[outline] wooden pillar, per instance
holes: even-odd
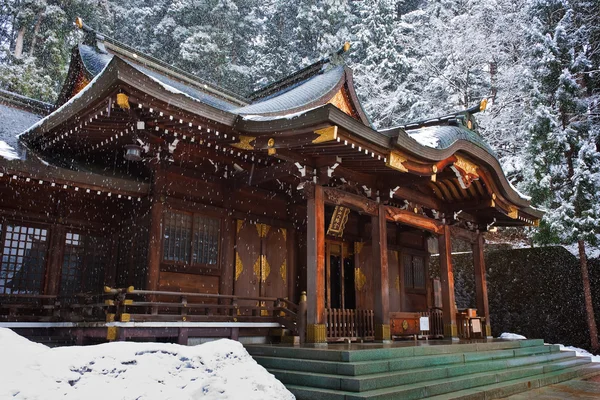
[[[235,252],[236,230],[236,219],[232,217],[226,217],[222,223],[221,246],[221,265],[220,288],[220,294],[227,295],[233,295],[234,291],[235,265]]]
[[[53,224],[50,233],[49,254],[49,258],[46,265],[45,287],[44,294],[51,295],[57,295],[59,294],[63,260],[63,256],[65,244],[65,238],[66,230],[63,225]]]
[[[456,310],[453,272],[451,254],[452,249],[450,228],[448,225],[444,225],[442,233],[438,238],[440,263],[440,269],[442,292],[442,303],[444,330],[444,338],[458,338],[456,320]]]
[[[307,201],[307,328],[306,341],[309,343],[326,343],[325,308],[325,232],[324,209],[324,198],[322,185],[312,185],[307,191],[308,198]]]
[[[491,337],[491,327],[489,311],[486,275],[484,253],[484,238],[482,233],[477,234],[477,240],[472,245],[474,261],[474,267],[476,291],[476,303],[479,316],[485,318],[485,330],[484,334],[489,337]]]
[[[296,293],[299,293],[298,288],[298,277],[296,272],[297,258],[296,247],[297,249],[296,233],[295,229],[293,228],[287,230],[286,244],[287,252],[286,263],[287,261],[287,278],[286,276],[288,287],[288,299],[293,302],[296,302],[298,297]]]
[[[371,218],[372,235],[373,267],[374,310],[375,340],[382,341],[391,340],[389,320],[389,285],[388,262],[387,230],[386,221],[386,214],[383,206],[379,206],[379,210],[378,215]]]
[[[164,205],[160,198],[154,198],[152,202],[150,214],[149,244],[147,284],[146,290],[158,290],[160,275],[160,266],[162,255],[162,242],[163,220]]]

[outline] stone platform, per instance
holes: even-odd
[[[600,374],[600,365],[591,363],[589,358],[575,356],[574,352],[561,352],[558,345],[544,345],[543,340],[475,340],[458,342],[444,341],[395,342],[388,344],[367,343],[337,344],[322,346],[253,345],[245,347],[255,360],[278,378],[299,400],[308,399],[346,400],[363,399],[497,399],[576,378]]]

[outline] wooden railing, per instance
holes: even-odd
[[[443,314],[441,309],[433,308],[428,311],[424,312],[420,312],[421,317],[429,317],[429,331],[420,331],[420,336],[436,337],[443,337]]]
[[[105,292],[115,295],[115,311],[114,320],[124,322],[160,321],[219,322],[242,322],[271,321],[280,323],[283,327],[297,334],[298,330],[298,305],[286,299],[281,298],[259,297],[162,291],[138,290],[130,288],[106,288]]]
[[[299,306],[284,298],[252,297],[227,295],[160,291],[136,290],[132,287],[126,288],[113,288],[105,287],[104,293],[95,295],[84,294],[69,296],[37,295],[33,294],[18,294],[0,295],[0,321],[11,322],[119,322],[166,321],[247,322],[265,321],[276,322],[294,334],[298,334],[298,310]]]
[[[104,321],[106,313],[113,307],[105,301],[106,294],[77,294],[69,296],[64,296],[29,294],[2,294],[0,297],[0,321],[13,322],[13,321],[24,322],[52,322],[56,321],[77,322],[83,322]]]
[[[336,309],[325,309],[326,323],[326,332],[328,340],[356,339],[361,338],[369,340],[373,339],[375,335],[374,330],[374,310]]]

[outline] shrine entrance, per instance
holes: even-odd
[[[345,309],[352,309],[356,308],[355,278],[354,255],[349,252],[350,243],[341,241],[330,241],[326,241],[326,304],[327,308]]]

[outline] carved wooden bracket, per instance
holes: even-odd
[[[451,167],[451,168],[455,173],[458,179],[460,185],[462,189],[468,189],[471,185],[473,181],[479,179],[479,175],[477,171],[478,166],[462,157],[455,155],[456,160]]]

